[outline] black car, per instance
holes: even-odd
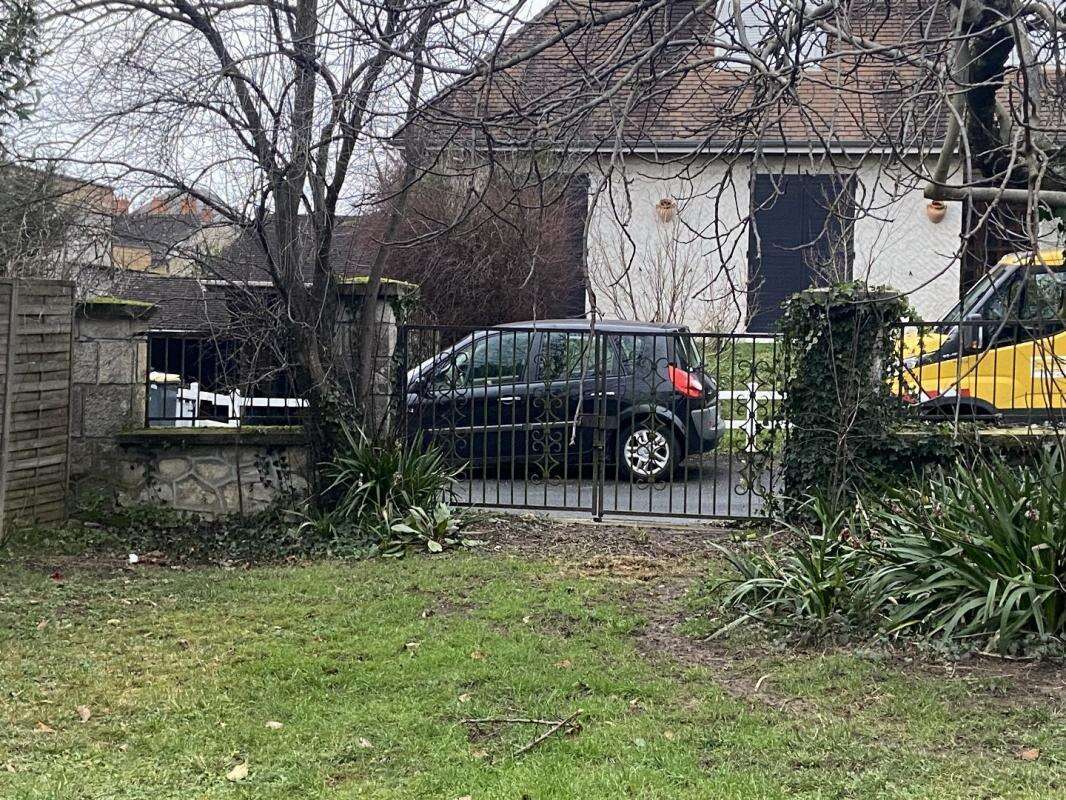
[[[415,367],[406,375],[407,435],[412,440],[436,444],[456,460],[475,466],[506,463],[523,464],[544,473],[555,465],[591,464],[597,429],[604,430],[603,444],[608,464],[616,464],[625,478],[650,482],[671,474],[687,456],[713,449],[719,438],[717,388],[705,372],[687,330],[681,326],[620,321],[599,321],[594,325],[584,318],[508,324],[474,332]]]

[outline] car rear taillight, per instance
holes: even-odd
[[[673,365],[667,365],[668,376],[674,388],[684,396],[690,398],[699,398],[703,396],[704,392],[704,388],[701,382],[697,376],[680,368]]]

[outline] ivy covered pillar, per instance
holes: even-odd
[[[882,468],[884,455],[898,427],[900,407],[886,378],[896,373],[898,347],[894,345],[895,326],[908,311],[908,305],[899,292],[886,287],[870,287],[856,281],[797,293],[786,303],[781,323],[786,357],[785,396],[782,408],[790,426],[782,457],[786,517],[796,515],[800,505],[809,497],[820,497],[832,508],[841,510],[853,503],[858,491]]]

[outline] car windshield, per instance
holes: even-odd
[[[680,366],[688,368],[696,368],[702,366],[702,359],[697,345],[693,338],[687,330],[683,330],[676,338],[676,346],[680,359]]]
[[[962,300],[949,313],[944,316],[942,321],[946,323],[958,323],[968,317],[974,316],[985,317],[988,312],[986,298],[1006,283],[1017,267],[1011,266],[998,265],[985,275],[970,289]]]

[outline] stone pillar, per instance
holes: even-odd
[[[148,362],[147,340],[144,335],[155,306],[150,303],[112,298],[91,298],[78,304],[75,311],[71,422],[71,482],[76,492],[90,486],[108,487],[116,483],[114,468],[117,451],[116,435],[124,430],[143,426],[145,407],[145,378]]]
[[[417,291],[417,286],[404,282],[383,278],[375,303],[374,312],[379,322],[379,336],[374,348],[375,360],[371,417],[376,423],[379,433],[386,428],[389,403],[395,388],[395,380],[393,358],[397,344],[398,326],[401,322],[398,312],[405,300]],[[350,378],[354,382],[358,354],[357,339],[360,310],[367,301],[365,276],[347,279],[341,286],[334,349],[342,365],[351,366]]]

